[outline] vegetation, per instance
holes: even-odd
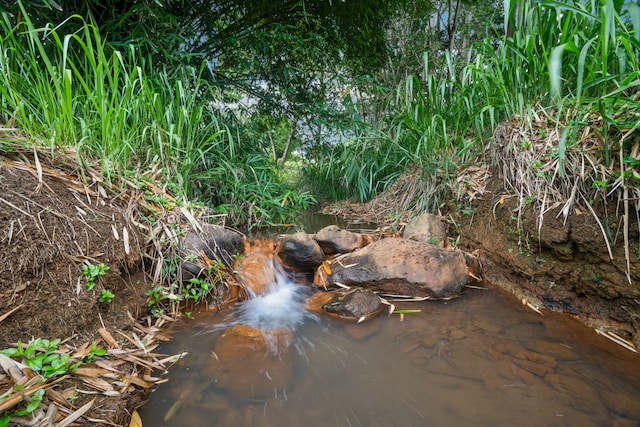
[[[547,185],[551,192],[560,192],[570,204],[583,198],[590,202],[603,199],[600,195],[621,194],[621,200],[630,200],[623,193],[637,191],[638,130],[640,33],[640,13],[637,5],[618,1],[555,1],[523,2],[505,0],[505,36],[496,35],[470,46],[465,58],[454,58],[449,51],[442,52],[447,73],[433,70],[425,53],[423,71],[411,75],[393,92],[388,93],[385,120],[360,125],[356,135],[347,142],[328,149],[314,163],[313,174],[317,177],[340,177],[342,188],[335,194],[355,194],[362,200],[367,200],[391,183],[411,165],[418,165],[424,185],[408,206],[418,209],[436,209],[451,193],[456,175],[472,159],[481,157],[498,124],[513,117],[526,122],[529,129],[544,118],[560,133],[559,142],[545,148],[546,152],[536,153],[537,159],[545,159]],[[534,181],[541,162],[524,162],[517,168],[504,164],[514,160],[500,146],[489,144],[491,160],[506,168],[512,188],[520,188],[523,182],[515,182],[515,174],[530,172],[526,179]],[[521,200],[545,193],[538,187],[532,188]],[[570,197],[577,179],[586,182],[578,193]],[[587,167],[574,175],[578,156]],[[597,191],[603,186],[622,193]],[[596,146],[584,147],[585,139],[590,140]]]
[[[180,199],[193,198],[207,200],[222,212],[233,215],[234,224],[252,226],[278,221],[315,201],[309,194],[295,192],[278,178],[267,154],[248,140],[237,140],[232,127],[223,124],[219,113],[212,104],[218,90],[203,79],[204,66],[172,69],[153,62],[152,57],[142,57],[133,45],[119,51],[103,39],[97,27],[74,15],[54,29],[50,24],[37,29],[23,7],[19,21],[3,12],[0,30],[4,35],[0,41],[3,55],[0,62],[0,118],[9,129],[14,127],[47,145],[53,154],[58,150],[70,150],[89,167],[95,167],[108,181],[133,180],[141,183],[159,180]],[[72,32],[64,32],[68,26],[79,28]]]
[[[137,189],[153,207],[138,222],[154,241],[153,284],[146,294],[151,312],[158,317],[176,311],[174,307],[217,298],[229,269],[208,259],[204,278],[180,282],[176,273],[180,263],[176,241],[183,229],[157,226],[171,209],[207,205],[215,220],[246,229],[287,222],[321,198],[369,200],[394,185],[396,210],[434,211],[455,198],[464,199],[459,177],[482,164],[501,171],[507,187],[517,193],[521,208],[532,204],[543,216],[550,205],[559,206],[565,218],[578,207],[596,216],[608,248],[621,239],[628,250],[630,221],[640,205],[640,6],[631,1],[609,0],[402,1],[228,1],[134,0],[82,1],[26,0],[9,5],[0,15],[0,151],[12,150],[4,135],[22,134],[40,150],[76,158],[86,181],[107,181],[114,190]],[[37,339],[0,352],[24,363],[45,378],[65,373],[80,363],[57,351],[59,340]],[[44,393],[38,390],[23,408],[0,417],[0,425],[37,408]],[[90,291],[109,266],[85,264],[82,271]],[[615,203],[622,225],[615,227],[596,213]],[[109,304],[116,297],[109,289],[102,289],[98,301]],[[509,132],[509,123],[518,123],[518,133]]]

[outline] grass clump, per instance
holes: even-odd
[[[626,231],[631,212],[639,207],[640,120],[640,7],[634,3],[610,0],[598,1],[564,1],[544,0],[533,2],[504,0],[504,32],[472,45],[463,59],[445,55],[442,70],[431,70],[427,54],[421,73],[409,75],[403,83],[385,97],[385,120],[358,126],[353,138],[328,150],[312,169],[314,176],[339,178],[339,186],[335,192],[367,200],[395,182],[399,176],[408,172],[418,180],[409,188],[413,193],[410,201],[403,197],[401,209],[434,210],[460,192],[458,176],[464,168],[486,164],[498,169],[505,179],[505,187],[519,193],[522,207],[532,202],[542,212],[559,203],[565,217],[579,204],[584,210],[611,202],[620,204]],[[513,134],[500,123],[518,124]],[[621,232],[628,243],[628,231]],[[606,236],[612,243],[616,236]]]

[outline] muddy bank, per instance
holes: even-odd
[[[53,350],[40,347],[32,354],[14,358],[24,363],[50,352],[67,358],[59,374],[48,377],[47,372],[27,369],[3,356],[0,374],[0,390],[7,393],[0,403],[0,414],[13,414],[24,407],[24,400],[41,389],[46,390],[41,402],[23,419],[24,423],[66,422],[75,417],[82,425],[128,425],[133,409],[139,406],[148,389],[162,380],[159,375],[171,361],[165,361],[153,351],[163,337],[162,326],[167,320],[149,317],[147,292],[153,283],[146,271],[151,263],[144,257],[151,240],[140,231],[140,217],[154,207],[142,197],[142,191],[115,191],[102,181],[98,173],[61,154],[53,159],[48,153],[6,145],[0,158],[0,349],[18,348],[18,341],[26,346],[32,339],[60,340]],[[13,394],[14,384],[22,384],[24,392]],[[77,369],[67,368],[79,364]]]
[[[480,250],[487,282],[504,288],[519,298],[525,298],[540,307],[574,316],[589,326],[611,330],[634,342],[640,348],[640,268],[637,227],[630,229],[630,269],[628,278],[624,247],[619,236],[615,244],[611,244],[611,259],[600,227],[589,211],[570,214],[566,221],[557,209],[546,212],[540,228],[540,214],[531,207],[524,209],[518,219],[518,199],[503,189],[501,179],[492,178],[488,181],[485,193],[472,203],[472,213],[452,212],[450,227],[457,223],[461,246]],[[613,221],[609,225],[615,234],[618,225]],[[611,212],[608,218],[615,218],[615,213]]]

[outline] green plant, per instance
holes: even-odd
[[[88,290],[92,290],[95,286],[95,282],[98,277],[104,276],[110,267],[103,263],[101,263],[96,265],[92,264],[82,264],[82,270],[86,280],[86,286]]]
[[[163,303],[164,300],[168,299],[168,295],[165,291],[163,286],[158,286],[148,290],[145,294],[147,297],[147,304],[150,308],[152,315],[158,316],[164,313],[166,308]]]
[[[49,340],[40,338],[35,338],[25,345],[19,340],[16,347],[0,350],[0,353],[12,358],[21,359],[23,363],[36,372],[40,374],[45,378],[48,378],[66,373],[69,369],[69,355],[56,353],[60,339]]]
[[[102,302],[111,303],[113,299],[115,296],[112,292],[106,289],[103,289],[100,296],[99,301]]]
[[[205,298],[211,291],[215,287],[207,281],[197,278],[191,278],[182,288],[182,296],[187,300],[192,300],[195,302]]]
[[[27,401],[27,405],[22,409],[18,409],[9,413],[0,414],[0,427],[4,427],[8,425],[10,421],[13,417],[22,417],[30,414],[36,410],[39,406],[43,398],[45,393],[45,389],[38,390],[29,397]],[[19,386],[13,386],[17,391],[21,391]]]

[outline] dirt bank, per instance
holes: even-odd
[[[157,376],[167,363],[153,352],[158,340],[164,338],[159,327],[164,320],[147,317],[148,309],[145,293],[151,285],[142,270],[144,245],[148,244],[133,221],[141,207],[135,191],[117,193],[101,183],[98,175],[92,176],[90,168],[81,168],[71,157],[61,156],[54,158],[18,146],[5,145],[0,161],[0,349],[15,348],[18,341],[26,344],[35,338],[63,340],[53,350],[38,349],[21,360],[35,360],[37,355],[62,355],[68,358],[68,364],[80,363],[80,368],[49,377],[44,371],[36,372],[5,359],[0,360],[0,394],[7,392],[0,403],[0,416],[25,408],[24,400],[43,399],[28,416],[42,423],[48,416],[53,423],[79,416],[77,423],[91,425],[128,425],[132,410],[140,404],[146,390],[161,380]],[[20,382],[25,393],[11,392]],[[38,387],[47,391],[43,396],[37,395]]]
[[[540,215],[533,207],[525,208],[518,219],[518,200],[503,188],[501,179],[493,178],[488,181],[485,193],[472,203],[471,208],[466,214],[459,211],[452,213],[451,230],[460,234],[460,244],[467,249],[479,249],[488,283],[505,288],[520,299],[525,298],[537,307],[568,313],[590,326],[612,331],[640,346],[640,268],[637,225],[630,229],[630,265],[628,278],[624,247],[621,236],[611,245],[611,258],[600,226],[589,212],[572,213],[566,221],[557,208],[546,212],[540,228]],[[615,230],[619,225],[612,221],[607,225]],[[608,212],[609,218],[615,218],[615,212]]]
[[[536,210],[533,203],[519,212],[519,199],[512,191],[505,190],[503,179],[491,174],[488,168],[473,168],[467,177],[460,176],[459,181],[479,180],[479,184],[471,192],[471,201],[452,203],[442,208],[443,219],[447,222],[449,238],[461,248],[470,252],[478,250],[484,269],[484,277],[487,285],[501,287],[518,299],[540,309],[566,313],[595,329],[612,332],[640,348],[640,261],[637,224],[632,223],[629,229],[629,271],[628,275],[623,241],[614,206],[610,206],[608,227],[619,236],[614,243],[610,243],[611,257],[601,227],[589,211],[578,208],[565,220],[558,208],[547,210],[540,227],[540,211]],[[399,187],[416,187],[403,182],[419,179],[408,174],[374,200],[365,204],[339,204],[325,207],[324,212],[354,219],[362,219],[392,227],[403,227],[415,213],[403,211],[399,217],[397,207],[403,197]],[[599,216],[606,217],[601,211]]]

